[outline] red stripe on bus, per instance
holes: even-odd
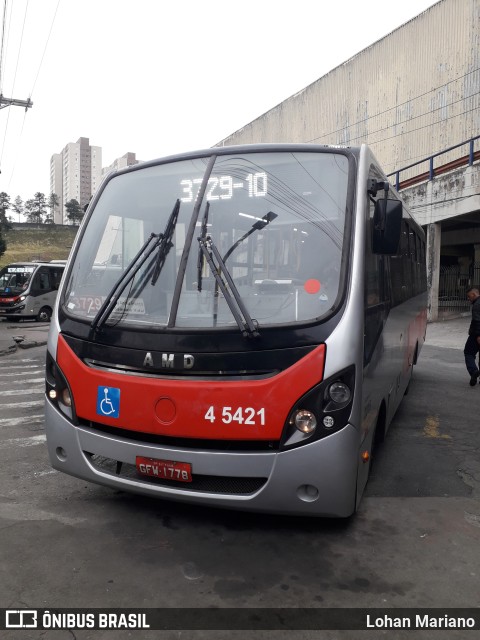
[[[134,431],[176,437],[241,440],[278,440],[293,404],[307,391],[322,381],[325,361],[325,345],[321,345],[287,369],[270,378],[259,380],[196,380],[186,377],[180,380],[127,375],[93,369],[87,366],[75,355],[63,338],[59,335],[57,361],[68,381],[74,398],[76,412],[79,418]],[[111,418],[97,414],[97,396],[99,387],[112,387],[120,389],[120,409],[118,418]]]

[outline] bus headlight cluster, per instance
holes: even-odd
[[[61,392],[59,400],[67,407],[71,407],[72,405],[72,400],[70,391],[67,386]]]
[[[303,396],[298,399],[292,407],[285,422],[280,445],[281,450],[309,444],[319,439],[330,436],[342,429],[349,423],[354,395],[355,381],[355,366],[350,366],[325,379],[307,391]]]
[[[316,429],[317,425],[317,420],[315,416],[311,411],[307,410],[297,410],[293,416],[293,423],[297,429],[303,433],[308,434],[312,433]]]
[[[53,404],[60,411],[72,421],[75,422],[76,419],[74,402],[69,385],[64,375],[60,369],[56,364],[53,358],[47,350],[46,367],[46,393],[47,397]]]
[[[348,403],[351,398],[351,390],[346,384],[342,382],[336,381],[331,384],[328,389],[328,394],[330,399],[337,404],[343,405]]]
[[[328,415],[323,418],[323,426],[324,424],[325,428],[330,429],[334,427],[335,423],[335,421],[333,417]]]

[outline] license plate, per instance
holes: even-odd
[[[191,464],[189,463],[165,460],[160,460],[137,456],[136,459],[136,467],[138,472],[142,475],[181,482],[192,482]]]

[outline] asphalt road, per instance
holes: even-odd
[[[479,600],[480,491],[479,430],[480,385],[470,388],[458,342],[463,339],[463,326],[447,330],[443,341],[432,339],[424,348],[410,389],[377,456],[366,495],[356,516],[347,522],[267,516],[201,508],[144,498],[92,485],[51,470],[44,439],[42,405],[44,346],[19,349],[0,358],[0,375],[0,608],[111,607],[477,607]],[[2,640],[76,640],[173,639],[266,639],[287,638],[286,632],[253,631],[37,631],[19,630],[2,632]],[[288,638],[316,639],[405,638],[404,631],[289,631]],[[474,639],[475,631],[409,631],[408,636],[423,640]]]

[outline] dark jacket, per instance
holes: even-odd
[[[471,323],[469,329],[469,335],[476,337],[480,336],[480,296],[472,304],[472,318]]]

